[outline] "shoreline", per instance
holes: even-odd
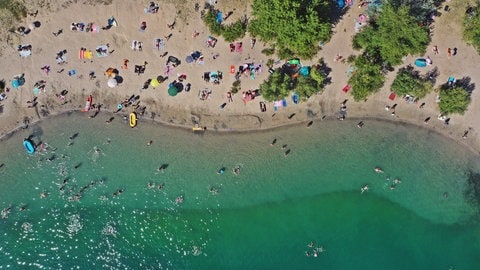
[[[369,120],[379,122],[388,122],[396,125],[409,126],[419,129],[423,129],[427,131],[432,132],[440,136],[445,137],[463,147],[468,149],[475,154],[480,155],[480,150],[467,143],[465,139],[460,139],[451,135],[450,133],[433,128],[428,128],[412,121],[404,119],[398,119],[392,120],[387,117],[377,116],[357,116],[345,118],[347,121],[354,122],[359,121],[368,122]],[[327,116],[324,118],[322,116],[306,120],[285,122],[279,125],[262,128],[226,129],[215,129],[207,127],[207,133],[220,134],[224,135],[228,133],[243,134],[272,131],[276,129],[285,128],[308,128],[307,123],[312,120],[315,123],[326,121],[341,121],[331,116]],[[14,129],[0,135],[0,143],[13,136],[21,129],[27,129],[32,125],[38,124],[44,121],[50,121],[52,117],[60,116],[71,113],[83,113],[88,114],[88,112],[83,112],[79,109],[69,109],[55,112],[46,117],[41,118],[29,123],[27,128],[19,126]],[[186,131],[192,131],[192,126],[171,123],[163,120],[143,118],[139,118],[140,123],[148,121],[152,124],[166,127],[174,129],[180,129]],[[106,110],[101,110],[99,114],[114,116],[119,114],[123,116],[121,112],[116,113]],[[86,119],[95,121],[95,117]]]

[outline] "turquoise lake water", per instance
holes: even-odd
[[[359,129],[354,121],[316,121],[310,129],[302,125],[251,133],[216,133],[208,130],[204,136],[193,134],[191,130],[168,127],[143,120],[133,130],[118,114],[110,125],[105,122],[111,115],[101,114],[92,120],[82,113],[71,113],[53,117],[0,140],[0,209],[12,208],[7,218],[0,220],[0,268],[24,269],[28,268],[65,269],[105,268],[110,269],[477,269],[480,264],[480,247],[479,200],[472,188],[472,182],[478,183],[480,168],[478,156],[459,144],[425,129],[391,122],[365,121],[365,128]],[[29,135],[35,143],[46,142],[49,147],[29,156],[23,148],[22,140]],[[361,195],[360,188],[368,184],[369,190]],[[383,169],[385,173],[374,173],[377,166]],[[232,171],[236,166],[241,170],[236,176]],[[113,194],[120,189],[124,191],[119,196]],[[225,174],[216,174],[224,166]],[[175,202],[180,197],[184,199],[182,203]]]

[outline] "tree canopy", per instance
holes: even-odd
[[[260,91],[263,98],[268,101],[280,100],[288,96],[292,91],[297,93],[300,99],[301,100],[305,100],[317,93],[321,93],[324,89],[325,82],[327,75],[321,72],[319,66],[310,67],[310,75],[306,76],[297,74],[293,76],[287,72],[285,72],[285,68],[279,68],[265,81],[260,86]]]
[[[355,101],[360,101],[366,99],[369,95],[378,91],[384,85],[385,77],[381,71],[381,67],[363,56],[355,57],[355,64],[356,70],[349,79],[349,83],[352,88],[351,93]]]
[[[470,95],[465,89],[461,87],[456,86],[452,88],[445,88],[440,90],[440,100],[439,104],[440,112],[444,114],[451,114],[453,113],[464,114],[470,102]]]
[[[398,72],[391,86],[391,90],[395,93],[400,96],[411,95],[417,98],[423,98],[431,91],[433,86],[432,82],[424,78],[419,75],[418,71],[414,70],[412,66],[408,66],[407,68],[401,68]]]
[[[474,7],[470,7],[467,11],[465,15],[463,26],[464,26],[463,33],[464,40],[469,44],[473,45],[477,51],[478,52],[480,53],[480,13],[478,9],[479,9],[480,3],[479,6]]]
[[[429,20],[429,14],[430,14],[436,9],[436,5],[437,5],[442,2],[441,1],[435,0],[386,0],[395,8],[397,8],[401,6],[406,6],[410,7],[410,14],[414,17],[419,21],[422,21]]]
[[[371,18],[370,25],[354,37],[353,43],[355,48],[362,48],[370,55],[375,58],[378,63],[394,66],[402,63],[402,57],[408,54],[415,54],[424,53],[430,41],[429,35],[427,27],[422,27],[418,25],[418,21],[411,15],[408,7],[403,5],[396,8],[389,4],[383,5],[378,17]]]
[[[258,36],[264,41],[276,43],[280,55],[285,57],[294,55],[306,59],[312,58],[318,52],[318,42],[330,40],[331,33],[331,27],[327,16],[331,1],[329,0],[253,0],[253,18],[249,23],[249,32],[254,36]]]

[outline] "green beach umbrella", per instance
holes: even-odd
[[[168,94],[171,96],[176,96],[178,94],[178,90],[175,86],[171,85],[173,86],[170,86],[168,90]]]

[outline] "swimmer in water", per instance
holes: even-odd
[[[225,167],[223,167],[217,171],[217,174],[224,174],[225,170]]]
[[[147,142],[147,146],[149,146],[154,142],[151,140]]]
[[[26,206],[24,205],[23,207],[22,205],[19,209],[19,211],[22,211],[26,210]]]
[[[151,189],[155,187],[155,184],[153,182],[149,182],[147,185],[148,188]]]
[[[158,190],[163,190],[165,185],[163,182],[161,185],[160,183],[157,187]]]
[[[118,196],[122,194],[123,192],[123,190],[121,189],[119,189],[113,193],[113,196]]]
[[[270,145],[273,146],[277,141],[276,137],[271,143]]]
[[[232,172],[234,173],[232,174],[238,175],[240,172],[240,166],[235,166],[237,167],[233,168]]]
[[[284,154],[286,158],[291,151],[289,148]]]
[[[282,145],[281,149],[287,149],[285,148],[289,145],[285,144],[283,145]]]
[[[40,194],[40,198],[46,198],[47,197],[47,193],[45,192],[43,192]]]

